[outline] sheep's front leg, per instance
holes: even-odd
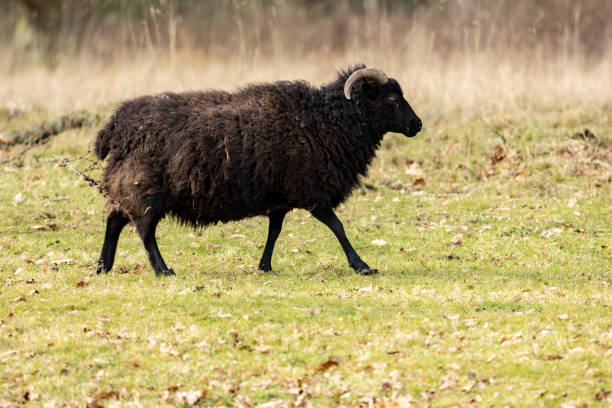
[[[272,270],[271,261],[275,243],[282,229],[282,224],[287,211],[285,210],[278,210],[269,213],[269,224],[268,235],[266,243],[259,265],[259,269],[269,273]]]
[[[346,236],[342,223],[337,217],[332,208],[328,207],[318,207],[311,211],[312,215],[331,229],[340,243],[346,255],[350,266],[359,274],[368,275],[373,273],[372,269],[361,259],[352,246]]]

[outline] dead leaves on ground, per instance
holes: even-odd
[[[174,404],[184,404],[190,406],[196,405],[197,404],[205,399],[207,395],[207,390],[200,390],[178,391],[179,386],[171,386],[161,394],[160,397],[163,401]]]
[[[337,367],[340,365],[341,361],[340,359],[332,357],[329,357],[327,360],[313,367],[315,371],[322,372],[326,371],[333,367]]]
[[[82,280],[81,281],[77,282],[75,286],[78,288],[82,288],[88,286],[90,282]]]
[[[596,393],[594,397],[595,400],[601,402],[612,402],[612,392],[604,389],[602,389]]]

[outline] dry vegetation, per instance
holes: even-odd
[[[5,80],[0,82],[3,107],[13,111],[41,110],[56,113],[85,108],[108,110],[120,100],[139,94],[174,90],[236,87],[247,82],[302,78],[317,84],[332,79],[337,68],[359,61],[378,66],[401,81],[410,100],[429,126],[446,119],[489,118],[493,115],[529,116],[533,111],[572,110],[608,106],[612,89],[612,30],[606,22],[612,14],[612,6],[606,1],[589,0],[581,3],[548,1],[533,5],[531,1],[465,2],[430,2],[428,6],[415,7],[385,6],[369,0],[360,8],[351,8],[344,2],[318,2],[312,8],[282,1],[271,6],[258,2],[226,2],[225,7],[199,6],[192,14],[184,11],[173,2],[150,3],[141,20],[98,16],[85,10],[60,21],[67,27],[58,30],[57,43],[64,45],[51,58],[44,52],[35,27],[29,26],[16,6],[7,16],[20,24],[6,24],[0,69]],[[79,24],[74,15],[91,15]],[[79,42],[74,40],[75,25],[80,28]],[[12,25],[15,31],[5,32]]]

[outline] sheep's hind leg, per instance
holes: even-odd
[[[128,218],[118,211],[116,210],[112,210],[107,219],[107,223],[104,241],[96,273],[99,274],[103,272],[107,272],[111,270],[113,265],[118,241],[120,234],[122,230],[128,222]]]
[[[276,211],[270,212],[269,217],[269,224],[268,235],[266,243],[259,265],[259,269],[268,272],[272,271],[271,260],[276,241],[282,229],[282,224],[287,211],[285,210],[280,210]]]
[[[155,233],[156,227],[162,216],[161,210],[149,207],[149,208],[145,215],[136,221],[136,228],[140,236],[148,256],[151,265],[155,272],[156,276],[160,276],[164,275],[169,276],[174,276],[175,274],[173,270],[168,268],[162,257],[156,242]]]
[[[310,211],[312,215],[332,230],[340,243],[344,251],[350,266],[359,274],[368,275],[372,274],[373,270],[364,262],[363,262],[350,243],[345,233],[342,223],[337,217],[332,208],[328,207],[318,207]]]

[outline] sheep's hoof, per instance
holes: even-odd
[[[258,267],[258,270],[260,270],[266,273],[268,273],[272,272],[272,268],[271,265],[260,264]]]
[[[163,270],[155,273],[157,277],[164,276],[176,276],[175,272],[171,268],[167,270]]]
[[[368,267],[369,268],[360,269],[355,271],[358,273],[358,274],[366,276],[376,274],[378,270],[374,270]]]
[[[108,273],[106,272],[108,272],[104,266],[103,262],[101,261],[97,263],[99,264],[98,265],[96,270],[96,274]]]
[[[376,270],[372,270],[369,266],[362,261],[356,263],[351,265],[355,272],[361,275],[368,276],[366,275],[371,275],[376,273]]]

